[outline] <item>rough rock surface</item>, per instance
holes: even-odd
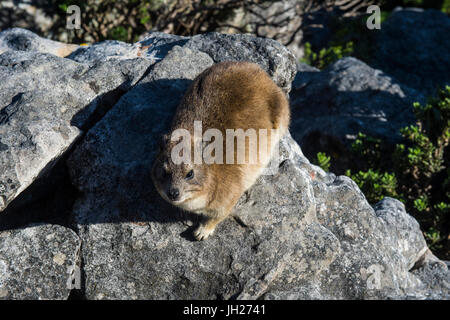
[[[108,110],[118,99],[124,93],[140,79],[152,63],[148,60],[139,58],[120,61],[106,61],[90,66],[49,54],[35,51],[9,50],[0,55],[0,76],[2,80],[0,94],[0,167],[0,212],[38,177],[46,172],[52,165],[76,140],[89,125]],[[25,35],[18,28],[0,33]],[[40,50],[40,46],[36,46],[36,50]]]
[[[81,63],[85,63],[91,65],[102,61],[114,59],[119,60],[131,59],[139,57],[143,54],[139,44],[132,44],[126,43],[119,41],[107,40],[101,42],[92,44],[92,45],[80,47],[72,52],[72,53],[66,57]]]
[[[300,64],[298,67],[299,71],[293,83],[293,89],[291,93],[291,106],[292,114],[291,131],[295,140],[305,147],[305,153],[309,156],[314,155],[319,151],[325,151],[331,154],[335,153],[342,157],[347,153],[346,148],[355,138],[358,132],[363,132],[373,136],[380,137],[387,141],[396,142],[400,137],[399,129],[414,122],[412,107],[413,102],[418,101],[422,102],[426,99],[421,93],[404,85],[381,71],[372,68],[363,62],[353,57],[346,57],[336,62],[322,71]]]
[[[295,75],[295,57],[283,46],[274,40],[254,37],[247,35],[227,35],[213,32],[189,37],[185,37],[155,32],[141,36],[140,41],[134,44],[128,44],[117,41],[106,41],[86,47],[82,47],[72,53],[68,58],[90,64],[94,62],[113,59],[126,59],[138,57],[142,57],[152,61],[157,61],[163,58],[175,45],[206,53],[216,62],[229,61],[251,61],[258,64],[271,75],[275,82],[288,93]]]
[[[86,297],[90,299],[193,299],[258,299],[338,299],[409,298],[448,297],[448,291],[433,291],[420,278],[409,271],[428,249],[417,223],[397,200],[387,198],[373,209],[353,181],[345,177],[335,177],[310,164],[296,143],[289,135],[282,140],[279,173],[262,177],[242,198],[234,211],[234,216],[221,224],[213,237],[203,242],[193,242],[190,234],[195,217],[183,214],[163,201],[156,192],[150,178],[150,168],[159,136],[166,126],[180,97],[191,79],[214,61],[204,53],[184,47],[175,46],[138,85],[123,96],[119,102],[87,135],[68,160],[73,183],[83,194],[73,206],[79,234],[84,244],[82,254],[84,266]],[[447,277],[447,271],[440,270],[439,277]]]
[[[64,57],[68,55],[73,51],[79,47],[78,45],[68,44],[42,38],[30,31],[19,28],[13,28],[0,32],[0,54],[8,50],[29,51],[36,51],[44,53],[49,53],[60,57]]]
[[[443,88],[446,84],[450,86],[450,42],[448,38],[450,31],[450,17],[437,10],[426,10],[410,8],[397,8],[382,25],[376,40],[376,50],[373,54],[374,59],[373,65],[408,86],[427,95],[435,95],[437,89]]]
[[[0,232],[0,299],[67,299],[71,290],[71,285],[70,277],[79,264],[79,254],[81,242],[76,234],[70,229],[55,225],[32,225],[22,229],[5,231]]]
[[[0,72],[8,81],[0,83],[0,137],[3,147],[0,151],[1,166],[9,169],[4,172],[21,172],[20,189],[57,160],[65,161],[64,150],[70,150],[67,162],[71,182],[79,191],[71,211],[77,236],[68,228],[46,225],[0,232],[0,255],[18,257],[17,271],[34,270],[36,257],[48,267],[37,267],[62,285],[50,289],[35,278],[9,277],[11,284],[1,292],[6,298],[66,298],[67,267],[78,263],[77,249],[81,240],[82,294],[89,299],[137,299],[142,298],[195,299],[387,299],[450,299],[448,267],[430,253],[417,223],[397,200],[387,198],[372,208],[354,182],[346,177],[336,177],[309,163],[289,133],[280,144],[280,158],[272,161],[278,173],[262,177],[240,200],[231,217],[222,223],[211,238],[202,242],[193,241],[191,233],[197,217],[179,211],[162,200],[155,190],[150,177],[150,170],[160,135],[167,127],[177,103],[194,77],[213,63],[226,60],[249,60],[260,64],[285,91],[289,91],[297,67],[292,55],[283,47],[272,40],[252,38],[246,35],[227,36],[213,33],[189,38],[154,33],[145,36],[139,43],[129,45],[117,42],[107,42],[79,49],[65,59],[33,51],[9,50],[0,55]],[[402,96],[406,89],[354,59],[345,59],[335,65],[335,72],[329,71],[338,91],[352,89],[348,84],[362,80],[346,71],[353,68],[367,75],[365,88],[389,91],[394,96]],[[325,74],[299,64],[298,68],[310,76],[296,79],[297,90],[315,92],[313,78]],[[5,203],[15,196],[8,180],[18,177],[0,177],[10,185],[1,192]],[[37,295],[25,289],[33,283],[46,294]],[[14,243],[23,243],[28,253],[20,255],[14,248]],[[54,133],[67,129],[70,134],[66,144],[61,145],[63,135]],[[54,261],[59,266],[51,269],[46,261]],[[18,162],[22,171],[13,168]],[[48,247],[41,251],[42,242]]]
[[[149,46],[149,50],[153,50],[153,46],[156,45],[160,54],[165,54],[169,48],[175,45],[179,45],[194,50],[206,53],[212,58],[215,63],[225,61],[250,61],[259,64],[287,94],[291,88],[291,83],[295,76],[296,71],[295,64],[296,59],[292,53],[278,42],[270,39],[254,37],[250,35],[227,35],[213,32],[212,33],[197,35],[190,38],[169,35],[165,35],[161,33],[151,33],[142,37],[140,44],[144,47]]]

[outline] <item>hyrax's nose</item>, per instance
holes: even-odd
[[[171,188],[168,193],[168,197],[169,195],[170,200],[174,201],[178,199],[179,195],[179,190],[176,188]]]

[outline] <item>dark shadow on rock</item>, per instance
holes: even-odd
[[[120,100],[121,96],[127,92],[127,90],[125,90],[120,87],[115,89],[101,95],[95,98],[89,106],[96,106],[95,110],[92,112],[89,107],[81,109],[71,120],[71,125],[77,127],[85,132],[94,126],[97,122],[101,120],[106,113]]]
[[[17,196],[0,215],[0,231],[23,228],[32,223],[45,223],[56,224],[68,227],[73,227],[72,207],[76,199],[82,195],[71,183],[69,172],[66,162],[73,150],[82,143],[85,135],[120,99],[123,95],[134,87],[127,90],[122,89],[123,85],[99,96],[75,114],[71,121],[71,125],[76,126],[84,132],[62,156],[47,164],[35,181]],[[176,80],[162,80],[158,81],[159,86],[166,87],[176,84],[179,89],[188,87],[190,81],[182,79]],[[171,215],[153,215],[151,219],[155,221],[166,222],[175,221]],[[141,221],[142,215],[123,215],[119,221]],[[160,198],[149,179],[147,188],[142,187],[142,190],[150,189],[153,198]],[[174,216],[178,215],[173,207],[160,201],[159,206],[165,210],[174,212]]]
[[[400,129],[415,122],[412,105],[416,97],[408,97],[402,98],[398,95],[383,91],[373,90],[339,92],[330,86],[307,94],[300,88],[294,91],[291,100],[292,119],[290,128],[292,136],[299,144],[308,160],[315,160],[318,152],[324,152],[332,156],[332,161],[331,171],[341,175],[346,169],[351,167],[352,159],[350,148],[352,143],[359,132],[381,139],[388,145],[394,145],[402,141]]]
[[[12,229],[22,228],[31,223],[48,223],[57,224],[69,227],[71,218],[71,208],[77,196],[77,191],[70,182],[66,161],[74,147],[83,139],[79,139],[60,157],[46,164],[36,179],[10,203],[6,209],[0,213],[0,231]],[[108,112],[126,91],[122,89],[123,85],[94,99],[91,103],[80,110],[72,119],[71,124],[86,132]],[[5,115],[0,114],[0,122],[8,117],[8,110],[1,110]],[[23,94],[15,96],[11,105],[22,98]],[[91,110],[95,107],[95,111]]]
[[[297,73],[292,83],[292,89],[289,95],[291,98],[294,97],[296,92],[301,90],[304,86],[308,85],[314,78],[320,70],[319,69],[315,70],[314,71],[315,68],[305,64],[301,66],[303,67],[301,68],[310,68],[310,70],[306,70],[302,69],[301,70],[297,70]]]
[[[46,166],[52,168],[43,170],[44,174],[37,179],[25,190],[16,198],[12,201],[4,211],[0,213],[0,231],[23,228],[30,224],[41,223],[57,224],[62,226],[69,227],[71,223],[71,209],[78,193],[70,182],[68,172],[65,163],[67,155]]]
[[[112,171],[100,190],[88,191],[78,197],[82,203],[88,203],[96,206],[104,202],[105,206],[93,209],[88,212],[76,212],[78,225],[109,223],[135,223],[139,224],[148,222],[167,223],[181,222],[194,224],[198,221],[198,217],[191,213],[185,212],[163,200],[155,188],[151,176],[151,170],[162,134],[167,133],[177,105],[192,81],[187,79],[159,79],[154,81],[136,84],[129,96],[125,96],[121,106],[115,106],[119,109],[112,110],[111,118],[104,119],[109,129],[102,129],[111,131],[104,137],[108,146],[108,156],[101,151],[103,146],[97,145],[97,135],[102,136],[105,131],[94,131],[87,134],[86,139],[78,143],[80,151],[75,153],[75,158],[70,165],[77,167],[75,171],[82,175],[85,168],[80,166],[86,166],[97,161],[97,155],[100,162],[113,163]],[[134,113],[129,112],[134,105],[145,105]],[[98,179],[103,179],[103,173],[94,172]],[[186,239],[193,240],[188,231],[184,235]],[[106,159],[105,157],[114,156],[121,158]],[[90,142],[92,137],[93,145],[82,145]],[[75,115],[73,119],[78,119],[79,115]],[[99,155],[95,152],[100,149]]]
[[[404,84],[428,96],[435,96],[439,90],[450,84],[450,42],[441,39],[447,39],[450,31],[450,19],[442,11],[433,9],[423,10],[415,8],[405,8],[401,10],[394,10],[387,20],[383,23],[380,30],[377,34],[375,41],[377,45],[369,62],[371,66],[380,70]]]
[[[329,27],[330,21],[335,15],[334,13],[323,9],[322,9],[309,13],[304,17],[304,21],[302,23],[303,36],[302,41],[303,43],[309,42],[316,53],[323,48],[327,47],[331,39],[332,35],[331,31]]]

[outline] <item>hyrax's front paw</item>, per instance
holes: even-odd
[[[195,239],[199,241],[204,240],[205,240],[213,233],[215,228],[214,227],[210,228],[202,224],[200,224],[194,231],[193,236],[194,234]]]

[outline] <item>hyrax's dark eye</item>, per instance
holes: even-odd
[[[194,171],[192,170],[190,170],[187,174],[185,179],[188,180],[192,179],[194,176]]]

